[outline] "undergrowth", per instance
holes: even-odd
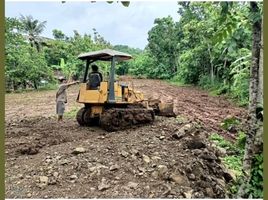
[[[76,108],[73,108],[69,111],[64,114],[65,117],[68,118],[72,118],[72,119],[76,117],[76,115],[80,108],[78,107],[74,107]]]
[[[198,83],[198,86],[208,91],[213,96],[224,95],[240,106],[247,106],[248,104],[249,98],[248,93],[249,95],[248,88],[248,83],[249,81],[247,77],[242,78],[242,80],[239,76],[239,79],[235,80],[233,84],[230,85],[216,79],[212,82],[209,76],[201,76]]]
[[[235,172],[237,178],[229,185],[228,192],[231,198],[236,198],[237,193],[240,186],[244,182],[244,177],[242,169],[243,169],[243,160],[244,152],[246,141],[246,136],[244,132],[240,131],[237,138],[236,142],[232,143],[226,140],[221,136],[219,134],[215,133],[210,136],[210,140],[212,140],[217,146],[226,150],[227,155],[223,157],[222,160],[225,166]],[[252,176],[249,182],[246,186],[246,198],[263,198],[263,153],[256,155],[253,161],[253,166],[251,174]],[[228,155],[230,151],[236,153],[233,155]]]

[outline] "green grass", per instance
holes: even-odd
[[[231,198],[235,198],[237,193],[240,186],[244,181],[244,176],[242,171],[243,167],[243,159],[246,140],[246,136],[244,132],[240,131],[239,130],[239,134],[237,138],[235,143],[232,143],[226,140],[221,136],[215,133],[210,136],[210,140],[211,140],[219,147],[223,148],[227,150],[236,150],[236,155],[227,155],[221,159],[224,164],[227,168],[232,170],[236,176],[236,179],[228,185],[228,193]],[[263,154],[261,153],[254,158],[253,163],[253,167],[251,172],[252,176],[250,181],[246,188],[248,198],[263,198]]]
[[[237,176],[240,176],[242,171],[242,163],[244,152],[244,146],[243,142],[244,140],[244,136],[245,136],[243,132],[240,132],[239,136],[236,142],[234,143],[232,143],[224,139],[223,137],[216,133],[213,134],[208,138],[212,141],[219,147],[223,148],[227,151],[232,151],[236,153],[235,155],[228,155],[222,158],[222,160],[226,167],[234,171]]]
[[[73,108],[69,111],[64,114],[65,117],[67,118],[71,118],[72,119],[76,118],[76,115],[80,108],[81,107],[77,107]]]
[[[237,176],[243,175],[242,174],[242,165],[243,155],[239,154],[240,155],[235,155],[227,156],[223,158],[223,163],[230,169],[234,170]]]
[[[220,135],[216,133],[214,133],[208,138],[211,140],[218,146],[227,150],[235,150],[237,149],[235,145],[230,142],[226,140]]]

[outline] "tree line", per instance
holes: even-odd
[[[198,85],[206,89],[211,89],[218,94],[227,94],[231,97],[236,99],[241,105],[248,106],[248,118],[245,125],[246,141],[243,162],[242,176],[237,184],[236,198],[263,198],[263,192],[263,91],[263,65],[262,14],[263,2],[178,2],[179,7],[178,12],[181,15],[177,23],[170,16],[154,20],[154,26],[148,33],[148,44],[142,54],[140,54],[129,69],[129,73],[150,78],[168,79],[177,82]]]
[[[233,3],[232,4],[224,2],[220,3],[204,2],[180,2],[178,12],[180,15],[179,21],[175,22],[170,16],[159,19],[155,19],[154,26],[148,33],[148,44],[144,51],[144,53],[137,58],[129,72],[135,75],[151,78],[169,79],[186,84],[193,84],[201,86],[206,89],[214,89],[217,94],[229,93],[243,105],[247,105],[249,96],[249,72],[251,63],[252,29],[250,15],[250,10],[247,2]]]
[[[97,50],[105,48],[112,48],[112,45],[107,41],[93,28],[94,35],[86,34],[82,35],[77,31],[75,29],[72,37],[67,37],[61,30],[53,29],[53,39],[42,37],[41,34],[45,29],[46,21],[42,22],[35,19],[31,16],[22,16],[19,18],[14,18],[6,17],[5,36],[6,43],[5,47],[6,57],[5,71],[6,83],[6,89],[11,90],[24,89],[28,87],[32,87],[38,89],[44,82],[53,83],[56,81],[56,72],[60,71],[61,73],[69,78],[77,79],[82,73],[84,69],[84,63],[77,59],[77,57],[80,53]],[[100,63],[101,68],[105,71],[107,66],[102,63]]]
[[[45,38],[40,36],[45,28],[46,22],[41,22],[29,16],[22,16],[18,19],[7,17],[5,26],[6,52],[6,58],[5,73],[7,90],[15,90],[28,87],[39,88],[44,82],[55,83],[55,73],[59,71],[69,78],[77,79],[84,74],[84,63],[76,58],[81,53],[106,48],[110,48],[132,54],[134,59],[128,62],[118,63],[116,71],[118,75],[130,74],[138,77],[163,79],[186,84],[198,85],[208,90],[212,90],[218,94],[226,94],[235,99],[242,105],[248,105],[248,119],[247,136],[243,166],[245,178],[238,191],[238,197],[252,197],[260,198],[263,190],[262,183],[263,179],[261,171],[263,162],[263,142],[262,137],[263,133],[262,116],[263,93],[262,34],[262,2],[178,2],[178,21],[174,21],[170,16],[155,19],[154,25],[148,33],[148,43],[144,50],[134,48],[124,45],[112,45],[99,34],[96,29],[93,29],[93,36],[89,34],[80,35],[75,29],[73,36],[67,36],[60,30],[53,30],[53,39]],[[99,63],[102,72],[107,72],[109,64]],[[257,189],[261,194],[254,194]]]

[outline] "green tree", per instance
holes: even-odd
[[[35,46],[38,52],[40,51],[41,47],[42,39],[38,36],[42,33],[45,28],[46,21],[41,22],[35,19],[34,20],[32,16],[22,16],[21,14],[20,20],[23,26],[22,27],[22,31],[27,34],[28,39],[30,43],[31,47],[33,47]]]
[[[53,31],[52,29],[54,39],[59,40],[64,40],[66,37],[64,33],[60,30],[54,29]]]
[[[160,70],[156,73],[156,78],[168,78],[172,77],[172,74],[176,73],[178,65],[177,60],[178,62],[177,44],[175,26],[175,24],[170,16],[168,16],[168,17],[160,19],[155,19],[154,23],[155,25],[148,33],[148,49],[149,51],[156,61],[156,65],[154,70]]]

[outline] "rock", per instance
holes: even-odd
[[[202,153],[199,157],[205,160],[212,161],[214,160],[220,162],[220,159],[215,155],[211,152],[209,153],[204,153],[206,152]]]
[[[190,190],[186,192],[183,192],[183,196],[187,199],[191,199],[193,190]]]
[[[191,166],[187,165],[185,169],[186,174],[187,173],[191,173],[192,171],[192,170]]]
[[[145,172],[146,171],[145,168],[139,166],[138,169],[140,172]]]
[[[206,144],[200,140],[196,139],[194,139],[187,142],[187,148],[190,149],[199,149],[207,147],[206,146]]]
[[[212,188],[208,187],[210,188],[206,188],[205,190],[208,197],[214,197],[214,193]]]
[[[227,153],[226,149],[219,147],[217,147],[217,152],[218,156],[223,157],[227,155]]]
[[[131,155],[131,157],[133,160],[137,160],[137,157],[135,155]]]
[[[149,196],[149,198],[153,198],[154,197],[154,193],[151,193]]]
[[[129,153],[123,150],[122,152],[121,150],[121,155],[126,158],[127,156],[128,158]]]
[[[194,174],[190,174],[188,178],[191,180],[195,180],[196,178]]]
[[[218,184],[223,188],[227,187],[226,186],[226,184],[224,180],[217,178],[216,179],[217,184]]]
[[[137,188],[138,184],[138,183],[133,182],[129,182],[128,185],[129,188],[133,189]]]
[[[202,154],[203,151],[200,149],[193,149],[192,151],[194,155],[200,156],[198,155]]]
[[[98,187],[98,188],[99,191],[103,191],[111,187],[110,186],[108,183],[107,183],[105,178],[104,177],[101,181],[101,182]]]
[[[54,177],[58,177],[59,173],[58,172],[54,172],[53,175]]]
[[[184,178],[182,178],[184,177],[178,174],[173,174],[171,175],[170,176],[170,180],[176,183],[181,185],[182,184],[185,182]]]
[[[40,183],[46,185],[48,184],[48,177],[46,176],[40,176],[39,179]]]
[[[181,132],[176,132],[173,134],[172,135],[173,138],[178,140],[182,138],[183,138],[183,136],[187,133]]]
[[[165,189],[162,195],[164,196],[168,196],[167,197],[171,194],[172,189],[171,186],[167,184],[163,184],[163,185],[165,188]]]
[[[82,147],[77,147],[77,149],[76,147],[72,153],[73,154],[77,155],[78,154],[85,153],[86,151],[86,149]]]
[[[194,198],[204,198],[205,197],[202,191],[198,192],[195,192],[194,194]]]
[[[114,171],[119,169],[119,165],[115,164],[116,165],[112,165],[109,169],[110,171]]]
[[[29,192],[27,195],[27,198],[31,198],[32,196],[31,192],[30,194]]]
[[[161,160],[161,157],[157,156],[154,156],[150,158],[153,160]]]
[[[168,171],[168,170],[167,166],[163,165],[160,165],[156,168],[158,169],[158,173],[160,176],[164,176]]]
[[[73,174],[75,175],[71,175],[70,178],[72,180],[74,180],[78,178],[77,175]]]
[[[162,140],[166,137],[164,136],[160,136],[159,139]]]
[[[62,165],[65,165],[69,163],[70,162],[66,159],[65,159],[59,162],[61,163],[58,164]]]
[[[194,126],[191,124],[187,124],[183,126],[179,129],[179,130],[172,135],[172,137],[176,139],[180,139],[186,135],[184,134],[191,132],[193,130]]]
[[[158,165],[154,163],[150,166],[154,168]]]
[[[18,177],[19,179],[23,179],[24,178],[23,174],[19,174]]]
[[[34,155],[39,153],[39,148],[36,146],[29,146],[25,145],[16,151],[20,152],[18,153],[29,155]]]
[[[97,168],[96,166],[94,167],[90,167],[89,170],[90,172],[94,172]]]
[[[53,179],[49,182],[50,185],[54,185],[58,182],[54,179]]]
[[[226,168],[223,173],[223,176],[227,183],[228,182],[229,182],[233,180],[236,180],[236,175],[234,171],[230,169]]]
[[[159,175],[159,172],[157,171],[155,171],[151,174],[153,178],[157,179]]]
[[[146,155],[143,155],[143,160],[145,163],[149,163],[150,162],[150,158]]]
[[[134,149],[132,150],[132,154],[136,156],[140,156],[140,154],[138,150]]]

